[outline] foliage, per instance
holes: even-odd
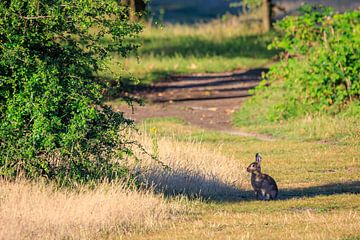
[[[332,114],[347,110],[351,106],[359,106],[360,94],[360,42],[359,38],[360,32],[360,12],[348,12],[341,14],[336,14],[329,8],[306,6],[302,9],[302,16],[289,16],[275,24],[281,35],[274,40],[270,47],[285,50],[282,61],[272,66],[264,81],[255,91],[255,97],[246,103],[244,109],[237,114],[237,118],[246,117],[238,122],[244,122],[245,118],[261,119],[267,121],[278,121],[291,118],[304,116],[310,113],[321,112],[328,114]],[[265,105],[266,109],[256,115],[243,112],[247,109],[251,109],[255,106],[261,106]],[[360,111],[351,111],[355,114]],[[268,83],[272,86],[267,87]]]
[[[116,113],[103,104],[103,93],[107,86],[95,76],[98,71],[104,69],[106,61],[112,52],[118,52],[123,58],[138,46],[127,40],[134,38],[141,30],[141,25],[127,21],[126,8],[119,6],[116,0],[40,0],[7,0],[0,2],[0,167],[0,176],[15,176],[21,172],[29,177],[44,176],[61,180],[84,181],[123,174],[127,171],[120,163],[124,156],[130,153],[130,141],[124,137],[123,129],[132,124],[120,113]]]

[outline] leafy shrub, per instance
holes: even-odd
[[[339,14],[333,12],[331,8],[315,7],[307,5],[302,10],[302,16],[289,16],[277,23],[276,27],[281,34],[273,42],[270,47],[284,50],[282,61],[272,66],[264,81],[255,91],[256,97],[245,104],[245,111],[247,105],[264,104],[268,106],[263,112],[265,116],[247,114],[247,120],[259,117],[267,121],[277,121],[302,116],[314,112],[336,113],[344,110],[349,106],[356,106],[360,98],[360,24],[360,12],[356,11]],[[277,101],[268,100],[276,94]],[[272,86],[267,87],[268,83]],[[237,117],[241,116],[240,112]]]
[[[125,118],[122,113],[116,113],[103,104],[103,93],[107,87],[101,79],[96,78],[96,73],[104,68],[106,62],[112,52],[118,52],[124,57],[138,46],[127,40],[134,38],[141,30],[140,24],[128,22],[125,8],[120,6],[115,0],[6,0],[0,2],[0,172],[0,176],[15,176],[21,172],[30,177],[45,176],[51,179],[83,181],[124,174],[128,170],[121,166],[121,160],[132,151],[130,141],[125,138],[122,130],[132,123]]]

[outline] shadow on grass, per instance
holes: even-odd
[[[326,196],[338,194],[346,194],[344,193],[359,194],[360,192],[360,181],[349,181],[351,182],[334,183],[317,186],[307,187],[306,188],[282,189],[279,190],[279,199],[282,200],[305,197],[315,197],[321,195]]]
[[[163,194],[168,197],[179,195],[183,195],[192,198],[199,198],[220,201],[232,199],[239,199],[242,195],[242,190],[233,184],[225,183],[213,174],[203,174],[195,171],[191,172],[187,169],[175,169],[166,171],[157,168],[157,169],[148,170],[144,177],[148,185],[154,186],[156,191]]]
[[[190,173],[186,170],[163,171],[158,169],[148,172],[146,178],[150,184],[155,186],[157,191],[160,192],[169,197],[179,195],[184,195],[193,198],[202,198],[210,201],[221,202],[256,201],[254,191],[244,190],[235,184],[226,183],[221,179],[213,175],[206,175],[196,172]],[[351,181],[349,182],[345,182],[328,184],[303,188],[297,188],[279,189],[278,200],[284,200],[305,198],[309,198],[319,196],[328,196],[340,194],[360,194],[360,181]]]
[[[334,183],[322,185],[303,188],[295,188],[279,189],[279,192],[277,200],[285,200],[305,198],[310,198],[320,196],[328,196],[342,194],[360,194],[360,181],[350,181],[348,182]],[[241,191],[240,196],[233,196],[232,198],[214,199],[216,201],[226,202],[245,201],[256,201],[255,195],[253,191]]]
[[[275,50],[269,50],[267,47],[270,42],[270,38],[265,35],[251,35],[249,36],[236,36],[216,41],[207,39],[197,36],[176,36],[147,38],[143,39],[144,47],[140,49],[140,56],[144,56],[148,55],[164,57],[199,57],[220,56],[228,58],[242,57],[255,58],[272,58],[278,52]]]

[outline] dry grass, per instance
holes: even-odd
[[[53,186],[46,185],[42,183],[32,183],[25,181],[10,182],[6,181],[0,181],[0,239],[8,240],[15,239],[97,239],[101,237],[108,239],[137,230],[145,230],[152,229],[174,215],[178,208],[174,204],[166,203],[164,199],[149,192],[140,192],[126,189],[122,183],[113,184],[103,183],[92,190],[84,188],[77,191],[56,190]]]
[[[178,218],[179,212],[185,212],[185,206],[176,200],[166,200],[161,196],[153,194],[153,187],[159,192],[167,194],[183,194],[191,196],[218,198],[227,198],[239,196],[245,175],[243,166],[239,166],[236,162],[220,154],[221,146],[211,149],[207,148],[200,142],[182,142],[167,138],[155,139],[145,134],[140,140],[148,150],[153,148],[156,143],[159,147],[158,151],[159,158],[162,162],[171,167],[171,170],[166,170],[159,164],[145,155],[141,165],[141,178],[152,187],[148,190],[139,191],[127,189],[123,183],[103,183],[92,189],[84,187],[74,190],[60,190],[49,184],[29,182],[22,180],[14,182],[0,181],[0,239],[95,239],[102,238],[111,239],[135,232],[144,232],[156,229],[167,223],[169,218]]]
[[[103,184],[92,190],[83,188],[76,191],[57,190],[53,187],[39,183],[19,182],[12,183],[4,181],[0,182],[0,239],[184,239],[356,239],[360,238],[360,194],[360,181],[358,171],[360,166],[358,145],[281,140],[265,142],[254,139],[209,132],[178,123],[170,122],[153,122],[138,140],[155,153],[161,161],[172,168],[167,170],[153,160],[144,156],[144,160],[136,165],[143,180],[153,185],[158,192],[169,194],[184,194],[192,196],[208,197],[218,201],[186,201],[186,206],[175,199],[166,200],[150,191],[131,191],[120,184]],[[280,189],[279,200],[270,202],[255,201],[250,190],[248,175],[244,171],[245,167],[253,158],[256,151],[262,152],[264,157],[264,172],[271,174],[277,181]],[[179,216],[177,214],[184,213],[185,206],[188,214]],[[182,221],[168,221],[172,218]],[[176,136],[173,131],[169,129],[176,129]]]
[[[241,191],[246,175],[244,166],[240,165],[235,161],[220,154],[221,150],[221,145],[211,149],[200,142],[193,141],[187,142],[183,142],[170,138],[165,138],[155,139],[143,134],[142,142],[147,149],[150,149],[157,145],[160,147],[154,151],[158,151],[158,157],[161,162],[170,167],[170,169],[166,169],[162,166],[150,158],[143,157],[144,161],[136,167],[141,169],[141,176],[144,181],[157,189],[157,190],[166,194],[184,194],[189,196],[193,196],[209,198],[231,198],[241,196]]]
[[[184,165],[202,166],[206,172],[214,167],[216,175],[221,176],[222,172],[237,175],[242,183],[237,186],[241,191],[241,198],[233,199],[220,195],[219,201],[192,201],[191,215],[187,216],[186,221],[179,221],[167,228],[154,232],[132,235],[130,239],[280,239],[327,239],[356,240],[360,239],[360,181],[359,176],[360,158],[358,144],[354,144],[347,138],[346,144],[311,141],[286,140],[280,139],[269,142],[243,137],[231,136],[199,129],[173,121],[169,122],[159,120],[146,122],[149,129],[156,127],[162,136],[172,140],[168,142],[159,141],[161,159],[166,159],[162,149],[168,144],[170,149],[174,149],[172,156],[178,156],[186,159],[190,156],[204,156],[204,163],[198,164],[184,161]],[[251,189],[248,176],[244,176],[242,170],[254,157],[256,151],[263,152],[263,171],[273,176],[277,181],[280,190],[278,201],[264,202],[255,200],[251,191],[243,191]],[[224,177],[220,177],[220,182],[232,182]],[[192,149],[187,151],[182,150],[177,154],[177,148]],[[212,157],[205,154],[215,152]]]
[[[338,239],[359,239],[360,233],[360,228],[359,213],[355,211],[345,211],[343,210],[326,214],[318,213],[305,209],[297,212],[277,213],[242,213],[223,211],[214,212],[214,211],[203,212],[203,218],[186,223],[179,224],[163,232],[152,235],[135,236],[130,239],[226,239],[265,239],[270,240],[285,239],[300,240],[315,239],[319,240]],[[264,204],[258,203],[258,208],[263,206]]]

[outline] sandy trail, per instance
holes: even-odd
[[[204,128],[228,133],[234,135],[254,137],[263,140],[273,140],[270,136],[240,131],[231,125],[231,116],[242,104],[244,100],[250,96],[248,91],[258,85],[261,79],[261,74],[268,69],[252,69],[250,70],[240,70],[231,72],[219,73],[209,73],[182,75],[174,75],[163,81],[153,84],[149,88],[138,91],[134,93],[137,97],[143,98],[148,103],[143,106],[135,106],[133,112],[130,107],[123,105],[115,106],[116,110],[123,111],[127,117],[139,121],[147,118],[156,117],[177,117],[183,119],[191,124]]]

